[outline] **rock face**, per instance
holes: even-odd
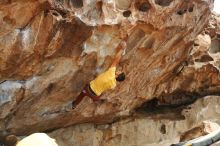
[[[204,121],[203,123],[183,133],[180,138],[180,141],[183,142],[198,138],[199,137],[212,133],[215,131],[216,131],[220,130],[220,126],[216,123],[215,123],[208,121]]]
[[[219,75],[219,36],[217,23],[220,19],[213,16],[205,32],[199,35],[207,24],[211,15],[212,0],[136,0],[132,1],[126,0],[99,1],[93,0],[85,0],[81,1],[73,0],[32,0],[28,1],[22,0],[2,0],[0,4],[0,107],[0,131],[22,135],[38,131],[47,131],[75,124],[89,122],[101,123],[110,122],[118,117],[127,116],[134,109],[141,106],[145,102],[156,99],[158,105],[174,105],[185,104],[205,95],[218,94],[220,82]],[[75,110],[70,110],[71,101],[80,93],[85,84],[92,80],[100,73],[104,71],[109,67],[116,52],[115,48],[124,38],[128,38],[126,51],[117,69],[126,73],[126,81],[118,84],[116,89],[105,92],[102,96],[103,102],[92,102],[89,98],[85,98]]]
[[[83,124],[66,128],[63,128],[52,132],[49,135],[57,140],[57,143],[61,146],[87,146],[91,145],[96,146],[153,146],[169,146],[180,141],[180,135],[183,140],[183,135],[185,131],[192,128],[197,127],[202,124],[204,120],[210,120],[214,122],[220,123],[220,105],[219,107],[220,100],[219,96],[206,96],[205,98],[201,98],[193,104],[189,106],[181,112],[185,119],[179,120],[173,120],[168,118],[169,116],[168,112],[164,114],[162,114],[164,118],[152,118],[147,112],[141,114],[134,118],[134,116],[115,122],[111,124],[100,125],[90,124]],[[202,133],[197,129],[188,134],[185,134],[185,138],[194,136],[200,136],[210,131],[210,127],[206,126],[204,128],[200,126],[204,133]],[[179,108],[175,108],[168,111],[171,113],[175,112]],[[158,117],[162,113],[159,113],[154,115]],[[214,129],[216,130],[216,126]]]

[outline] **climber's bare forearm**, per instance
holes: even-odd
[[[116,67],[120,61],[122,53],[116,55],[112,64],[111,67]]]
[[[125,48],[125,46],[124,45],[120,43],[117,49],[116,47],[117,52],[118,50],[117,54],[116,54],[112,64],[111,67],[116,67],[119,63],[122,56],[123,52]]]

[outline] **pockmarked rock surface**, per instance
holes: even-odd
[[[20,135],[24,135],[38,131],[47,131],[76,124],[88,122],[101,123],[111,122],[119,117],[129,115],[133,109],[140,107],[143,103],[157,98],[159,105],[176,105],[190,101],[203,96],[213,94],[219,94],[219,87],[220,83],[219,74],[219,26],[219,17],[211,15],[213,0],[192,0],[188,1],[172,0],[137,0],[131,1],[117,0],[107,1],[85,0],[81,1],[69,0],[2,0],[0,4],[0,107],[0,131]],[[78,95],[86,83],[90,81],[109,67],[116,52],[115,48],[124,38],[128,38],[126,50],[117,69],[126,73],[126,81],[118,84],[116,89],[105,92],[102,96],[103,102],[92,102],[89,98],[85,98],[75,110],[70,110],[71,101]]]

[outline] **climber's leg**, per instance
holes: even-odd
[[[76,100],[72,102],[72,109],[75,109],[77,105],[81,102],[86,95],[86,92],[84,88],[83,91],[77,96]]]
[[[100,96],[89,96],[93,101],[97,101],[100,100]]]

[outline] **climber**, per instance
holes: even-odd
[[[14,135],[9,135],[5,138],[4,145],[7,146],[58,146],[55,141],[54,139],[50,138],[47,134],[43,133],[35,133],[33,134],[32,134],[26,137],[20,141],[18,141],[17,137]]]
[[[92,81],[84,87],[81,93],[77,96],[76,100],[72,102],[72,109],[75,109],[77,105],[81,102],[84,97],[86,96],[90,97],[93,101],[97,101],[100,99],[100,95],[105,91],[110,89],[114,89],[116,86],[116,81],[120,82],[125,80],[125,75],[124,73],[120,73],[120,74],[116,72],[116,67],[119,62],[122,55],[126,47],[126,43],[127,42],[123,41],[117,46],[116,51],[118,50],[113,62],[109,69],[103,73],[102,73],[99,75]]]

